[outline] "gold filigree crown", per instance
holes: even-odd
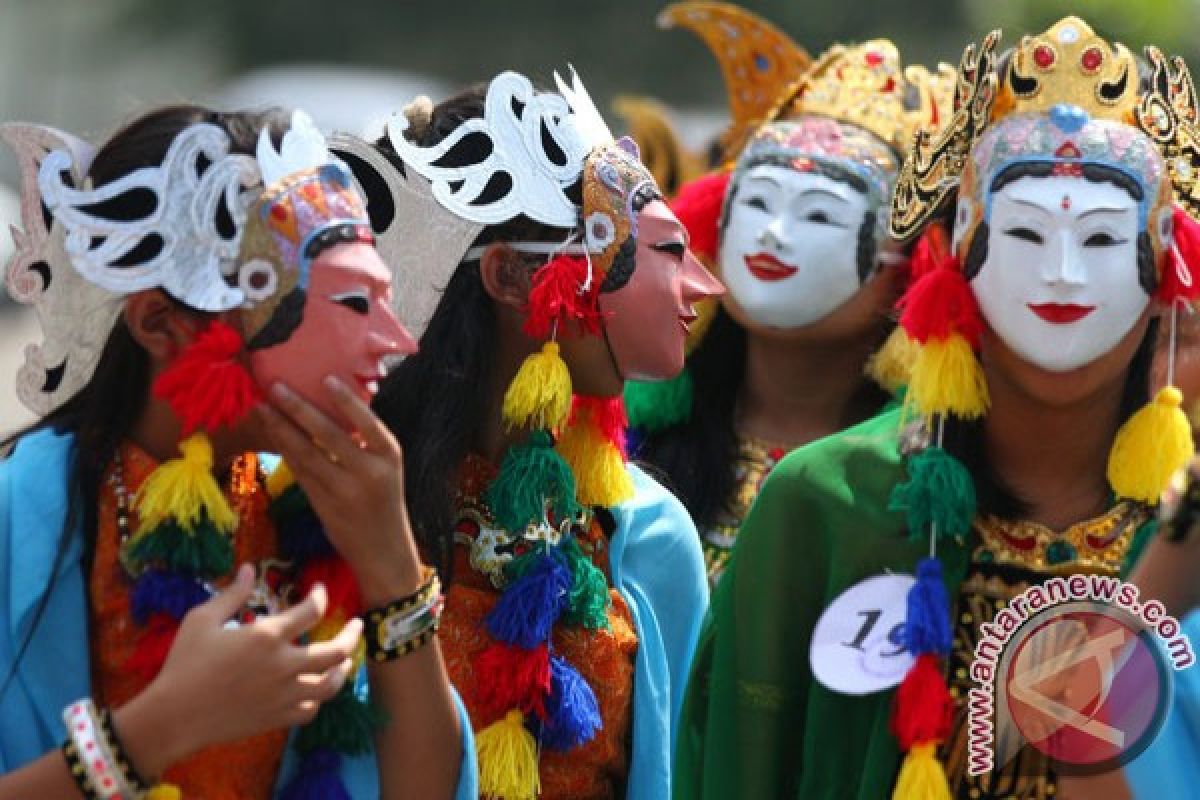
[[[1055,105],[1070,104],[1082,108],[1093,118],[1105,118],[1132,124],[1140,98],[1138,66],[1135,56],[1122,44],[1108,42],[1097,34],[1081,19],[1069,15],[1042,34],[1024,36],[1012,52],[1009,68],[1003,78],[991,117],[993,121],[1017,113],[1048,113]]]
[[[938,128],[949,114],[955,86],[955,71],[943,63],[935,74],[920,66],[902,67],[898,50],[890,40],[877,39],[853,46],[835,45],[823,54],[784,94],[769,119],[786,119],[805,114],[823,115],[860,127],[872,133],[898,152],[903,152],[911,142],[915,131],[923,127]]]

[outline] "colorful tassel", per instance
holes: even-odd
[[[481,796],[514,800],[535,800],[541,789],[538,767],[536,743],[524,724],[521,712],[513,710],[508,712],[504,717],[479,733],[476,738],[476,749],[479,768],[479,788]]]
[[[919,655],[897,689],[890,725],[892,733],[897,739],[902,750],[908,751],[923,743],[944,741],[950,735],[953,719],[954,704],[942,674],[937,657],[933,653]]]
[[[528,425],[538,429],[557,429],[565,422],[570,410],[572,389],[569,370],[561,357],[558,342],[548,341],[543,344],[541,351],[526,358],[505,394],[502,411],[507,428],[514,429]]]
[[[963,464],[940,447],[930,446],[906,460],[908,480],[895,486],[890,497],[889,510],[906,512],[910,539],[916,541],[925,540],[933,529],[939,539],[964,537],[968,534],[976,512],[976,497],[974,480]]]
[[[1189,303],[1200,296],[1200,277],[1192,268],[1200,268],[1200,224],[1177,204],[1173,213],[1173,240],[1174,246],[1162,272],[1155,296],[1166,308],[1172,308],[1174,304],[1181,301]]]
[[[592,630],[608,628],[610,624],[608,614],[611,603],[607,580],[602,572],[583,551],[577,539],[573,536],[561,544],[558,551],[566,561],[573,578],[567,609],[562,618],[566,624],[579,626]]]
[[[583,506],[614,507],[634,496],[634,487],[621,452],[602,432],[586,406],[578,406],[576,414],[558,441],[556,448],[575,476],[577,501]]]
[[[913,367],[920,350],[919,346],[902,327],[896,326],[879,351],[870,356],[865,366],[865,373],[880,386],[894,395],[908,385]]]
[[[279,538],[280,553],[285,559],[294,563],[304,563],[311,560],[327,558],[336,555],[336,551],[325,535],[323,526],[316,514],[305,504],[305,508],[291,515],[275,514],[273,505],[271,515],[280,531]]]
[[[892,800],[953,800],[944,768],[936,758],[935,753],[937,745],[932,742],[915,746],[906,756],[902,764],[892,796]]]
[[[589,291],[581,291],[588,280],[589,266],[585,256],[559,255],[546,263],[534,273],[523,330],[531,338],[540,340],[552,337],[556,324],[564,326],[573,321],[576,325],[578,334],[599,336],[602,332],[601,317],[595,297],[598,286],[595,282]]]
[[[207,601],[211,595],[210,591],[191,575],[151,568],[141,573],[135,582],[131,595],[131,613],[137,625],[144,625],[153,614],[165,613],[177,622],[193,608]]]
[[[197,430],[211,430],[231,426],[245,417],[262,399],[261,390],[238,358],[244,347],[242,336],[231,327],[215,319],[154,381],[153,394],[168,403],[182,424],[182,435],[186,437]]]
[[[182,793],[178,786],[170,784],[158,784],[146,792],[145,796],[145,800],[182,800]]]
[[[341,778],[340,773],[342,756],[329,748],[320,747],[310,751],[298,764],[296,774],[280,794],[280,800],[353,800]]]
[[[551,689],[551,679],[548,648],[544,642],[535,648],[528,649],[501,642],[494,642],[473,657],[472,662],[478,685],[477,698],[479,713],[484,720],[497,718],[511,708],[540,717],[545,717],[545,701]]]
[[[690,372],[686,367],[677,377],[664,381],[629,381],[625,383],[624,398],[631,426],[651,432],[658,432],[687,421],[691,417],[694,387]]]
[[[601,397],[574,395],[572,403],[571,419],[574,419],[577,415],[586,414],[604,439],[614,445],[624,458],[626,441],[626,432],[629,424],[623,397]]]
[[[361,701],[355,693],[354,680],[350,679],[332,699],[323,703],[314,720],[296,731],[294,742],[295,749],[307,759],[307,755],[322,748],[330,748],[344,755],[355,756],[372,752],[375,733],[387,722],[386,714],[372,703]]]
[[[296,589],[299,597],[305,597],[318,582],[325,587],[328,597],[328,615],[339,611],[346,620],[362,612],[362,604],[357,581],[353,572],[345,561],[337,555],[307,562],[300,570],[296,583]]]
[[[671,209],[688,231],[690,240],[689,247],[693,253],[711,263],[716,262],[719,245],[719,220],[731,177],[731,172],[724,170],[708,174],[682,185],[670,204]]]
[[[985,413],[990,403],[986,381],[982,369],[969,342],[960,335],[952,335],[948,338],[940,340],[931,339],[921,347],[913,366],[909,388],[905,396],[905,404],[916,408],[919,413],[927,417],[938,414],[954,414],[965,419],[980,417]]]
[[[911,338],[924,346],[932,340],[943,340],[955,333],[963,337],[976,350],[985,326],[976,298],[966,279],[958,269],[939,268],[928,272],[911,284],[896,306],[900,309],[900,324]]]
[[[286,490],[293,489],[299,491],[293,472],[285,461],[280,461],[275,468],[267,477],[266,486],[269,497],[274,501],[279,500]]]
[[[158,674],[168,655],[178,629],[177,621],[167,613],[158,613],[151,616],[140,635],[133,651],[125,664],[125,668],[143,681],[148,683]]]
[[[563,561],[543,552],[521,576],[507,586],[486,618],[485,623],[490,634],[501,642],[517,645],[526,649],[536,648],[549,638],[554,624],[566,607],[572,583],[572,574]]]
[[[1119,430],[1110,453],[1107,471],[1108,480],[1117,496],[1154,505],[1158,503],[1173,474],[1189,462],[1195,451],[1189,422],[1181,407],[1183,396],[1177,388],[1169,386],[1160,390],[1150,403],[1138,410]]]
[[[603,724],[594,692],[580,673],[562,658],[555,656],[550,659],[551,679],[551,690],[546,706],[546,718],[539,738],[542,745],[552,750],[567,751],[591,741]]]
[[[524,444],[508,448],[499,472],[486,491],[486,501],[496,521],[505,529],[522,533],[529,524],[541,524],[548,515],[547,503],[556,520],[571,518],[580,511],[576,500],[577,488],[575,477],[569,466],[554,448],[549,435],[541,430],[532,433]]]
[[[905,649],[917,656],[928,654],[948,655],[952,646],[953,634],[949,612],[949,600],[942,577],[942,564],[935,558],[926,558],[917,563],[916,582],[907,594],[907,612],[903,633]]]
[[[152,530],[130,539],[124,547],[123,560],[128,563],[143,566],[157,566],[172,572],[194,575],[205,580],[213,580],[232,570],[235,553],[232,537],[221,532],[210,522],[205,513],[195,527],[187,531],[172,519],[166,519]]]
[[[212,474],[213,460],[212,447],[206,435],[198,432],[180,442],[181,457],[166,462],[153,471],[140,488],[134,499],[134,507],[140,519],[137,535],[141,535],[171,516],[185,527],[195,527],[205,514],[220,531],[231,534],[237,523],[237,516],[229,506]]]

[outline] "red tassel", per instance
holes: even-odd
[[[897,304],[901,313],[899,323],[912,338],[923,345],[931,339],[943,340],[955,332],[961,334],[974,348],[978,348],[984,325],[978,303],[967,281],[957,269],[940,267],[927,272],[913,282]]]
[[[905,676],[896,693],[890,725],[891,731],[898,740],[902,750],[907,751],[916,744],[943,741],[949,736],[952,727],[954,705],[941,671],[937,656],[929,653],[917,657],[916,661]]]
[[[326,589],[329,600],[327,617],[339,613],[346,620],[361,613],[362,605],[356,578],[346,562],[337,555],[312,560],[304,565],[297,579],[296,588],[300,598],[307,596],[314,584],[321,583]]]
[[[128,670],[145,682],[153,680],[161,669],[171,648],[179,625],[168,613],[158,613],[151,616],[125,666]]]
[[[560,255],[549,261],[535,272],[532,281],[526,318],[523,328],[526,334],[532,338],[542,340],[550,337],[555,321],[561,324],[572,320],[578,323],[583,333],[591,335],[601,335],[601,317],[595,298],[599,284],[595,277],[589,291],[580,293],[587,281],[588,263],[584,256]]]
[[[910,259],[909,268],[911,278],[915,280],[938,268],[958,269],[958,264],[951,249],[949,238],[944,228],[937,224],[931,224],[925,230],[914,246]]]
[[[1190,302],[1200,296],[1200,276],[1193,270],[1200,269],[1200,225],[1180,207],[1176,206],[1173,213],[1173,234],[1175,246],[1166,258],[1155,297],[1168,307],[1181,300]]]
[[[670,204],[672,210],[688,231],[691,251],[711,263],[716,261],[718,253],[718,231],[719,219],[731,175],[727,170],[708,174],[684,184]]]
[[[498,719],[511,709],[516,708],[527,714],[536,714],[543,720],[546,716],[545,703],[551,689],[551,671],[547,646],[543,644],[531,650],[499,642],[495,642],[474,656],[472,663],[476,678],[478,711],[484,726]]]
[[[180,438],[186,437],[198,429],[213,430],[222,426],[230,426],[245,417],[262,398],[261,391],[247,370],[237,359],[244,346],[242,336],[230,326],[215,320],[154,380],[153,394],[166,401],[184,426]]]
[[[626,450],[626,434],[628,422],[623,396],[618,396],[609,398],[578,395],[574,395],[572,403],[572,409],[568,425],[573,424],[578,414],[587,414],[592,423],[607,441],[613,443],[624,457]]]

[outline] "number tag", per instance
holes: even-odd
[[[904,649],[902,637],[909,589],[916,583],[913,575],[887,574],[868,578],[842,592],[822,613],[815,627],[810,648],[810,663],[815,678],[828,689],[844,694],[863,695],[887,689],[899,684],[914,661],[913,656]]]

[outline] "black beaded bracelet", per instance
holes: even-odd
[[[367,611],[364,615],[364,637],[368,657],[375,662],[390,661],[415,651],[429,642],[437,631],[444,602],[441,593],[441,585],[435,570],[426,566],[423,585],[413,594],[384,606]]]
[[[106,708],[100,711],[101,728],[115,763],[129,787],[139,794],[147,792],[152,783],[145,780],[137,770],[130,759],[115,729],[110,711]]]

